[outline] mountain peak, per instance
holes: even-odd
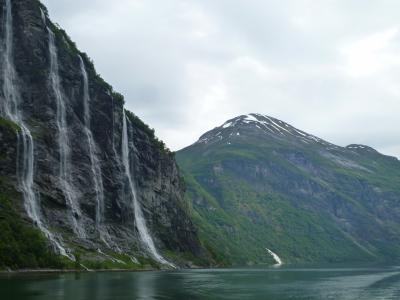
[[[379,152],[375,149],[369,146],[361,144],[351,144],[345,147],[345,148],[349,150],[354,152],[359,153],[368,154],[366,153],[373,154],[378,154]]]
[[[220,126],[202,135],[196,143],[208,144],[226,139],[240,138],[240,136],[259,135],[281,139],[287,139],[299,141],[305,144],[318,144],[324,146],[335,146],[313,135],[309,134],[294,127],[280,120],[267,115],[256,113],[249,113],[251,114],[242,115],[228,120]]]

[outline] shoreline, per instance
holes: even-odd
[[[152,268],[140,269],[91,269],[87,270],[83,269],[29,269],[7,270],[0,270],[0,276],[11,275],[19,275],[40,274],[55,274],[78,273],[95,273],[118,272],[147,272],[156,271],[161,272],[166,271],[183,270],[188,269],[186,270],[208,269],[205,267],[189,267],[191,268],[163,269]],[[211,267],[214,268],[216,267]]]
[[[192,270],[203,270],[212,269],[216,270],[221,269],[241,269],[252,268],[257,269],[262,268],[273,269],[277,270],[282,268],[282,265],[278,266],[272,265],[259,265],[257,266],[244,266],[240,267],[236,266],[226,267],[211,266],[207,267],[203,267],[197,266],[188,268],[168,269],[146,268],[148,269],[91,269],[87,270],[83,269],[30,269],[8,270],[0,270],[0,277],[24,275],[48,275],[63,274],[74,273],[78,274],[83,273],[104,273],[111,272],[109,273],[122,272],[126,273],[131,272],[165,272],[169,271]],[[312,269],[316,267],[319,268],[338,268],[336,269],[346,268],[347,264],[343,263],[339,263],[335,264],[285,264],[286,267],[290,266],[296,268],[307,268]],[[391,266],[400,269],[400,266],[398,262],[393,264],[376,262],[374,263],[352,263],[351,266],[361,268],[371,268],[381,266]]]
[[[162,271],[169,271],[169,269],[92,269],[88,270],[74,269],[22,269],[18,270],[8,270],[10,271],[4,270],[0,271],[0,276],[11,275],[19,275],[42,274],[57,274],[78,273],[94,273],[117,272],[139,272]]]

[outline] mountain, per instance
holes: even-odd
[[[0,37],[1,41],[0,110],[0,268],[52,267],[79,266],[90,268],[135,268],[184,266],[207,263],[208,255],[201,245],[184,200],[184,186],[172,153],[154,136],[154,131],[132,113],[124,109],[124,99],[96,73],[92,62],[85,53],[80,52],[65,32],[50,20],[46,8],[37,0],[0,0]]]
[[[195,223],[199,228],[200,237],[223,265],[264,264],[278,263],[278,257],[285,263],[367,261],[400,261],[400,162],[397,158],[386,156],[367,146],[361,145],[337,146],[274,118],[259,114],[249,114],[234,118],[206,133],[194,144],[176,153],[176,157],[187,183],[187,197],[191,204]]]

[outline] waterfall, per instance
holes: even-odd
[[[50,28],[47,28],[49,37],[50,69],[49,80],[55,97],[57,110],[56,115],[56,119],[58,134],[58,140],[60,160],[59,171],[60,184],[70,210],[73,228],[78,237],[82,238],[86,237],[84,229],[78,223],[78,219],[82,216],[76,197],[75,192],[71,183],[72,182],[71,173],[71,162],[70,143],[68,135],[68,130],[66,118],[66,108],[63,94],[61,90],[61,82],[59,74],[58,56],[57,49],[55,45],[55,37]]]
[[[275,260],[276,264],[273,265],[276,267],[281,266],[283,263],[281,259],[276,253],[271,250],[267,248],[265,248],[270,255],[271,255],[274,260]]]
[[[91,129],[90,103],[91,101],[89,90],[89,85],[87,72],[83,61],[81,56],[79,56],[82,76],[83,80],[84,116],[85,132],[88,144],[88,148],[90,160],[91,168],[96,196],[96,227],[99,233],[101,239],[105,239],[105,233],[102,232],[102,226],[104,215],[104,190],[100,162],[97,155],[97,148],[94,141]]]
[[[40,8],[41,16],[42,21],[45,26],[46,24],[46,16],[43,10],[41,9],[43,8]]]
[[[6,4],[4,12],[4,27],[3,58],[3,83],[4,103],[2,107],[2,114],[6,117],[15,122],[21,123],[21,117],[18,111],[19,97],[18,91],[15,86],[16,80],[16,75],[13,63],[13,23],[11,5],[10,0],[6,0]]]
[[[12,23],[13,25],[11,0],[5,0],[4,21],[4,31],[5,35],[4,39],[3,60],[2,71],[3,69],[3,85],[4,103],[2,107],[2,116],[16,123],[22,129],[18,133],[17,174],[19,186],[23,196],[24,202],[24,207],[29,217],[56,248],[60,254],[69,257],[63,246],[58,242],[50,231],[46,227],[42,220],[41,215],[40,204],[34,189],[34,143],[31,132],[23,121],[23,117],[19,109],[21,98],[17,85],[17,76],[14,65],[13,58],[13,32]]]
[[[141,209],[140,204],[137,198],[136,189],[132,179],[130,168],[129,153],[129,145],[127,124],[125,112],[123,108],[123,118],[122,141],[122,161],[125,171],[129,186],[131,199],[133,204],[134,214],[136,225],[140,238],[142,242],[146,248],[155,259],[160,263],[175,268],[175,266],[158,253],[148,229]]]

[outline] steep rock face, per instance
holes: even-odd
[[[382,260],[395,261],[400,259],[400,163],[397,158],[386,156],[369,147],[361,145],[337,146],[295,128],[286,123],[268,116],[257,114],[250,114],[237,117],[206,133],[195,143],[177,153],[177,159],[188,185],[188,197],[193,204],[195,220],[205,243],[222,252],[216,253],[223,262],[237,264],[273,262],[273,258],[265,249],[270,249],[279,255],[283,262],[328,262],[366,260]]]
[[[0,176],[2,178],[8,178],[12,181],[16,181],[16,162],[18,139],[17,133],[19,129],[16,125],[6,119],[0,118],[0,142],[1,140],[0,149],[0,163],[1,161]]]
[[[187,205],[183,198],[185,187],[175,162],[174,154],[169,152],[162,150],[163,145],[159,143],[155,143],[150,140],[148,135],[136,127],[130,126],[129,133],[133,142],[132,153],[132,172],[137,179],[138,192],[139,198],[148,200],[142,203],[145,216],[152,231],[159,233],[161,242],[169,249],[179,252],[185,252],[202,256],[202,250],[199,246],[196,231],[190,219],[187,215]]]
[[[132,201],[132,191],[127,187],[125,169],[122,163],[123,98],[101,79],[86,55],[78,51],[75,45],[64,32],[49,20],[45,8],[36,0],[14,0],[7,4],[7,0],[0,0],[1,17],[2,41],[6,41],[5,30],[7,20],[6,11],[7,5],[11,5],[12,17],[12,59],[16,74],[13,86],[19,95],[18,106],[22,121],[30,131],[34,141],[34,188],[44,228],[52,232],[53,239],[66,249],[67,255],[73,254],[78,249],[85,252],[110,252],[154,259],[138,234]],[[127,126],[129,145],[129,164],[138,198],[149,233],[160,252],[173,251],[178,257],[182,254],[202,257],[205,253],[199,243],[195,229],[188,216],[183,200],[184,189],[172,154],[154,137],[154,133],[133,114],[128,114]],[[2,162],[1,174],[17,181],[12,164]],[[9,137],[2,128],[0,135],[1,146],[8,144]],[[85,118],[85,99],[88,99],[90,120],[88,125]],[[93,170],[97,167],[101,172],[101,180],[96,182]],[[0,95],[3,106],[7,98],[4,88]],[[9,75],[3,72],[0,80],[3,85]],[[89,135],[94,139],[90,150]],[[18,157],[10,157],[16,165]],[[86,87],[84,71],[87,75]],[[9,153],[14,148],[7,147]],[[2,64],[6,60],[3,55]]]

